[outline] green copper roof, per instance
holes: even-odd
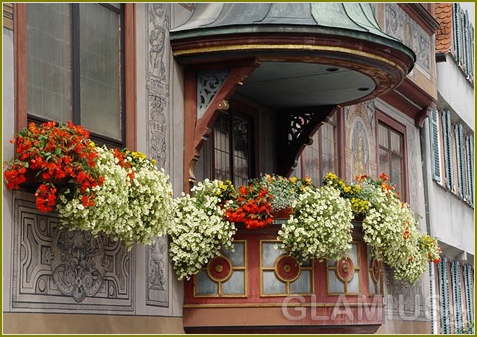
[[[194,12],[187,22],[171,31],[171,40],[236,33],[255,33],[288,32],[321,33],[360,38],[375,42],[388,43],[396,48],[407,50],[409,54],[414,54],[398,40],[382,31],[379,26],[374,16],[370,3],[325,3],[317,2],[315,3],[196,3]]]

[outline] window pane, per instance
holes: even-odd
[[[319,150],[320,140],[320,133],[318,130],[312,137],[313,143],[305,148],[303,152],[304,162],[304,175],[310,177],[314,183],[319,185],[322,179],[320,172],[320,154]]]
[[[245,246],[244,242],[239,242],[235,241],[234,244],[234,252],[226,251],[222,251],[223,255],[230,259],[234,267],[235,266],[243,266],[245,265],[244,261],[245,261],[244,255],[245,257]]]
[[[379,149],[379,169],[381,174],[383,172],[389,175],[390,173],[390,161],[389,154],[386,150],[382,149]]]
[[[66,4],[38,3],[27,5],[27,56],[28,78],[27,82],[28,94],[28,113],[42,118],[64,122],[72,119],[71,88],[71,39],[70,30],[71,22],[70,7]]]
[[[263,293],[266,294],[285,294],[286,292],[286,287],[285,283],[282,282],[277,279],[274,271],[264,271],[262,275],[263,281]]]
[[[401,154],[402,153],[401,144],[402,139],[401,135],[395,132],[391,131],[390,130],[391,140],[391,151]]]
[[[306,294],[311,293],[311,271],[309,270],[302,270],[299,277],[294,282],[290,283],[290,293],[297,294]]]
[[[250,136],[249,123],[242,119],[234,118],[233,123],[233,137],[234,171],[235,181],[234,183],[238,186],[246,183],[249,178],[250,142]]]
[[[402,169],[401,167],[402,157],[398,155],[394,154],[392,154],[392,162],[390,176],[390,181],[394,184],[396,184],[396,190],[398,191],[402,191]]]
[[[235,270],[231,276],[230,279],[223,283],[222,284],[222,293],[225,294],[233,294],[237,295],[241,294],[245,294],[245,272],[241,270]]]
[[[230,179],[230,175],[231,173],[230,169],[229,150],[229,115],[224,113],[219,116],[216,121],[214,129],[215,165],[215,179],[223,180]]]
[[[321,127],[322,129],[321,131],[322,135],[321,139],[322,143],[322,168],[321,177],[322,179],[327,172],[337,172],[337,168],[335,164],[336,160],[335,145],[336,147],[335,134],[335,130],[334,125],[326,124]]]
[[[208,277],[206,272],[204,271],[200,271],[197,275],[197,294],[200,295],[206,295],[217,294],[218,292],[218,284],[214,282]]]
[[[120,48],[120,19],[119,14],[97,4],[80,4],[80,62],[81,124],[91,131],[118,140],[122,140],[121,123],[121,88],[120,83],[121,79]]]
[[[385,126],[381,125],[379,125],[379,145],[380,145],[386,148],[389,148],[388,141],[388,130]]]

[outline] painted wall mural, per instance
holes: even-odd
[[[345,108],[345,116],[346,126],[345,130],[346,146],[345,152],[346,160],[346,179],[349,181],[353,180],[355,176],[368,175],[376,175],[377,166],[375,156],[376,150],[375,139],[375,128],[374,101],[370,100],[363,103],[358,104]]]

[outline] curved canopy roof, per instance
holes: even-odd
[[[288,108],[334,104],[351,104],[378,96],[398,86],[413,67],[415,60],[415,53],[399,41],[381,30],[369,3],[196,3],[194,11],[188,21],[170,31],[171,46],[176,60],[183,65],[214,65],[224,61],[230,64],[252,57],[261,64],[249,77],[243,86],[238,90],[240,94],[274,108]]]

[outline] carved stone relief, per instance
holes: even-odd
[[[12,310],[33,309],[49,309],[53,312],[60,310],[74,310],[80,312],[108,312],[134,311],[132,291],[134,282],[134,266],[131,257],[132,252],[128,252],[118,243],[103,235],[95,238],[88,232],[80,231],[70,231],[60,228],[58,218],[52,213],[45,214],[37,210],[32,196],[14,198],[14,214],[12,252],[13,269],[12,274]]]
[[[168,163],[167,153],[169,145],[167,141],[169,134],[169,119],[168,115],[169,103],[169,58],[170,52],[168,48],[170,19],[170,5],[159,3],[147,3],[147,18],[146,22],[147,38],[146,62],[147,66],[146,79],[146,90],[148,106],[147,121],[147,146],[148,156],[156,160],[158,166],[166,168]],[[168,277],[169,273],[167,255],[167,238],[159,237],[154,244],[146,247],[146,273],[145,277],[146,283],[146,304],[153,306],[169,307]]]
[[[386,22],[385,27],[385,32],[399,39],[416,53],[416,63],[426,71],[429,73],[431,72],[431,57],[433,57],[432,42],[431,37],[407,14],[397,4],[391,3],[385,5],[385,18]]]
[[[146,297],[146,302],[148,305],[161,306],[168,306],[168,278],[169,272],[167,254],[167,239],[164,237],[158,237],[153,244],[147,247],[148,274],[146,288],[147,292]]]
[[[168,12],[169,8],[168,4],[156,3],[151,4],[147,4],[147,39],[146,62],[147,66],[146,83],[146,88],[148,105],[147,124],[147,136],[149,156],[157,161],[158,166],[162,167],[166,167],[167,139],[168,134],[167,121],[167,113],[169,105],[169,69],[168,65],[169,55],[168,45],[166,42],[170,39],[168,34],[170,18]]]
[[[387,319],[394,320],[417,321],[428,321],[425,312],[428,296],[424,295],[422,281],[418,280],[416,284],[412,285],[407,284],[399,280],[394,279],[392,270],[385,268],[386,303],[386,315]]]

